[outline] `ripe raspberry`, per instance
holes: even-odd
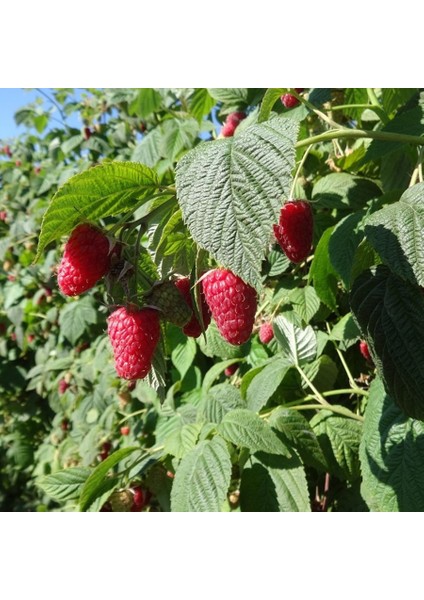
[[[262,343],[267,344],[274,338],[274,333],[272,325],[270,322],[267,322],[262,324],[259,330],[259,338]]]
[[[225,376],[230,377],[235,374],[239,367],[239,365],[240,364],[236,363],[232,365],[231,365],[224,370],[224,372]]]
[[[81,224],[74,229],[65,247],[65,251],[58,269],[58,284],[63,294],[70,296],[75,296],[93,287],[109,270],[111,261],[110,252],[110,244],[108,238],[98,229],[88,224]]]
[[[362,355],[365,359],[367,361],[372,362],[372,358],[367,344],[365,341],[361,340],[359,344],[359,348]]]
[[[89,140],[92,134],[92,132],[90,128],[89,127],[85,127],[83,131],[83,136],[85,140]]]
[[[147,495],[146,493],[141,486],[136,486],[138,487],[133,488],[133,503],[131,508],[131,512],[139,512],[145,506],[147,499]]]
[[[1,211],[0,212],[0,221],[4,221],[5,222],[7,218],[7,212],[3,210]]]
[[[63,378],[59,381],[58,388],[59,394],[63,395],[65,392],[70,386],[70,384]]]
[[[200,324],[194,313],[192,299],[190,292],[190,279],[187,277],[176,280],[175,284],[193,313],[189,322],[183,327],[183,331],[186,336],[198,338],[201,335],[202,329]],[[206,330],[210,323],[211,318],[211,314],[202,289],[200,294],[200,298],[203,322],[205,330]]]
[[[108,457],[112,448],[112,444],[109,442],[107,441],[102,444],[102,446],[101,451],[99,455],[99,459],[102,461],[106,460]]]
[[[243,112],[233,112],[228,115],[224,124],[221,130],[221,135],[224,137],[230,137],[234,135],[235,130],[239,124],[242,119],[246,118],[246,114]]]
[[[274,225],[274,234],[279,244],[286,255],[292,262],[297,263],[302,262],[308,255],[311,248],[313,236],[313,217],[310,205],[307,201],[299,200],[290,200],[282,207],[278,225]]]
[[[255,290],[232,272],[224,269],[215,269],[207,273],[202,282],[205,297],[221,335],[230,343],[234,345],[241,345],[249,339],[252,331],[257,305],[257,296]]]
[[[118,376],[130,380],[144,378],[149,373],[153,356],[160,336],[160,324],[158,311],[149,308],[131,310],[121,306],[108,317],[108,333],[113,349],[115,361],[115,366]]]
[[[288,93],[281,96],[281,100],[284,106],[289,109],[292,108],[296,107],[300,102],[296,97],[291,94]],[[299,93],[303,92],[304,88],[294,88],[297,93]]]
[[[157,308],[161,311],[161,316],[166,320],[180,327],[184,326],[189,322],[193,315],[192,309],[188,305],[177,286],[175,281],[164,281],[154,284],[151,290],[147,293],[145,297],[148,304]]]

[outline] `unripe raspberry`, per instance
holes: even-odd
[[[281,209],[279,221],[279,225],[274,225],[274,234],[279,244],[286,255],[292,262],[297,263],[301,262],[308,256],[311,249],[313,234],[313,217],[311,207],[307,201],[301,200],[288,200]]]
[[[215,269],[208,272],[202,281],[205,297],[220,333],[228,342],[234,345],[241,345],[249,339],[252,332],[257,305],[257,296],[256,291],[239,277],[226,269]]]
[[[362,355],[365,359],[367,361],[372,362],[372,358],[367,344],[364,340],[361,340],[359,344],[359,348]]]
[[[274,335],[274,333],[272,325],[270,322],[267,322],[262,324],[259,330],[259,338],[262,343],[267,344],[273,339]]]
[[[109,502],[112,507],[113,512],[129,512],[133,504],[133,495],[130,490],[123,490],[119,491],[115,491],[109,498]]]
[[[189,322],[182,328],[185,335],[196,338],[200,336],[202,332],[201,324],[199,322],[194,313],[192,298],[190,292],[190,280],[187,276],[178,280],[174,283],[184,298],[187,304],[192,312],[192,316]],[[201,308],[204,327],[205,331],[210,324],[211,314],[202,289],[201,288],[200,297]]]
[[[166,320],[174,324],[179,327],[184,327],[194,315],[177,286],[175,281],[166,281],[155,283],[152,288],[145,296],[146,302],[150,305],[159,309],[162,317]]]
[[[99,229],[88,224],[81,224],[74,229],[65,247],[64,254],[58,269],[58,284],[63,294],[70,296],[78,295],[91,288],[108,272],[111,262],[109,239]]]
[[[130,380],[144,378],[149,373],[153,356],[160,336],[160,326],[159,315],[156,310],[147,308],[134,310],[121,307],[113,312],[108,319],[108,333],[113,349],[115,361],[115,366],[118,376]]]
[[[281,100],[284,106],[289,109],[292,108],[296,107],[300,102],[296,97],[291,94],[288,93],[281,96]],[[299,93],[303,92],[304,88],[294,88],[297,93]]]

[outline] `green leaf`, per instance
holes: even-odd
[[[38,480],[36,483],[39,488],[51,498],[58,501],[63,501],[71,499],[78,498],[82,487],[90,475],[92,469],[79,467],[73,467],[46,476]]]
[[[235,107],[242,108],[247,105],[248,95],[248,89],[244,88],[209,88],[208,92],[212,98],[216,100]]]
[[[417,88],[382,88],[382,95],[383,107],[386,113],[389,115],[394,112],[398,108],[404,104],[418,91]]]
[[[164,454],[169,454],[179,459],[183,458],[187,453],[195,447],[202,425],[198,423],[190,423],[182,426],[181,428],[174,431],[166,438],[164,445]]]
[[[420,136],[424,134],[424,105],[420,105],[406,112],[402,112],[394,117],[386,126],[382,128],[381,132],[391,132],[409,135]],[[380,158],[385,155],[405,147],[407,143],[399,142],[391,142],[373,139],[367,150],[364,162],[373,161]]]
[[[196,344],[193,338],[185,336],[179,327],[169,327],[168,330],[167,341],[172,349],[171,358],[172,363],[176,368],[180,374],[181,380],[183,379],[193,362],[196,352]]]
[[[379,254],[385,264],[400,277],[424,287],[424,247],[422,243],[422,233],[424,229],[424,183],[419,183],[408,189],[402,196],[399,201],[387,206],[368,217],[365,227],[365,234],[372,245]]]
[[[274,105],[287,90],[287,88],[271,88],[267,90],[262,101],[258,118],[258,123],[268,120]]]
[[[59,320],[59,324],[61,329],[61,333],[73,344],[82,336],[90,324],[96,323],[98,313],[93,304],[93,299],[87,296],[83,298],[70,303],[64,306],[60,313]]]
[[[352,340],[356,341],[360,336],[360,331],[356,323],[353,318],[351,313],[348,313],[338,321],[331,331],[331,339],[338,341],[347,341]]]
[[[241,446],[247,448],[253,453],[260,451],[290,457],[291,453],[285,444],[280,440],[267,423],[262,420],[258,415],[247,409],[235,409],[225,415],[221,423],[218,427],[218,431],[224,438],[237,446]]]
[[[365,416],[364,431],[360,449],[361,468],[363,480],[361,488],[361,492],[371,511],[385,512],[397,511],[406,512],[424,512],[424,423],[405,416],[385,392],[381,380],[377,379],[371,385]]]
[[[304,287],[299,287],[292,290],[289,294],[289,300],[292,305],[294,310],[306,324],[309,323],[314,316],[318,312],[320,305],[320,300],[314,288],[310,286],[306,286]]]
[[[392,273],[384,265],[365,272],[354,283],[350,298],[351,308],[369,348],[378,372],[384,383],[387,391],[408,416],[419,419],[424,419],[424,297],[421,289],[402,280]]]
[[[131,156],[131,160],[133,161],[142,163],[148,167],[155,167],[160,159],[162,158],[161,154],[162,148],[162,134],[160,128],[157,127],[144,135],[143,138],[138,145],[136,145]]]
[[[313,200],[318,206],[326,208],[347,209],[355,211],[364,208],[368,201],[381,195],[381,189],[371,180],[345,173],[333,173],[322,178],[314,185],[312,195]]]
[[[189,111],[195,118],[199,123],[202,122],[203,118],[210,113],[215,104],[215,101],[209,93],[207,89],[203,88],[197,88],[192,95],[189,100]]]
[[[131,103],[129,107],[129,115],[136,115],[142,119],[149,117],[153,113],[160,109],[162,102],[162,97],[155,89],[149,88],[143,88],[138,91],[136,98]]]
[[[205,334],[206,342],[203,335],[196,340],[203,354],[209,357],[218,357],[222,359],[228,359],[232,358],[243,357],[248,346],[248,343],[244,344],[241,346],[235,346],[227,342],[219,333],[216,323],[212,320]]]
[[[38,246],[36,260],[40,258],[42,252],[49,243],[69,233],[80,223],[87,221],[96,221],[107,216],[116,216],[126,212],[133,212],[154,193],[158,186],[157,174],[148,167],[137,163],[125,162],[110,162],[92,168],[70,178],[56,193],[50,203],[44,215]]]
[[[262,285],[261,268],[272,232],[272,224],[277,222],[283,199],[289,192],[292,169],[294,165],[294,145],[299,127],[291,120],[277,117],[263,124],[251,126],[237,136],[199,145],[184,156],[177,166],[176,177],[177,191],[185,222],[194,240],[219,262],[257,289]]]
[[[321,355],[320,357],[311,363],[304,365],[303,369],[305,373],[319,391],[325,391],[333,389],[338,373],[337,367],[333,360],[328,355]],[[309,386],[302,380],[302,387],[309,392]]]
[[[275,359],[267,365],[255,376],[247,389],[246,400],[247,398],[247,407],[254,412],[258,412],[265,405],[278,389],[287,373],[292,366],[291,362],[284,358],[280,357],[275,357]]]
[[[262,453],[251,459],[250,466],[244,468],[241,481],[240,492],[240,505],[242,512],[310,512],[310,502],[305,472],[298,457],[295,453],[290,459],[279,456],[272,456]]]
[[[234,359],[230,359],[215,364],[207,371],[204,377],[202,388],[202,393],[204,397],[205,397],[212,385],[216,378],[228,367],[232,365],[237,363],[238,361]]]
[[[351,279],[351,273],[357,248],[364,236],[363,231],[359,228],[364,214],[363,210],[347,216],[339,221],[333,231],[329,240],[328,249],[330,261],[343,282],[346,288],[349,288]]]
[[[268,277],[275,277],[281,274],[287,270],[291,263],[287,256],[284,253],[277,250],[271,250],[267,257],[268,262],[270,266],[268,273]]]
[[[231,461],[227,445],[223,439],[217,436],[210,441],[202,441],[183,458],[176,472],[171,493],[171,512],[220,512],[225,501],[231,478]]]
[[[224,383],[211,387],[204,400],[202,408],[202,413],[207,422],[219,424],[227,413],[234,409],[241,407],[243,405],[239,389],[230,384]]]
[[[292,445],[299,454],[304,464],[313,467],[318,470],[324,472],[328,470],[328,466],[317,438],[310,424],[306,418],[296,410],[287,409],[280,407],[273,411],[269,419],[269,423],[271,427],[281,433],[290,445]]]
[[[315,358],[317,350],[317,343],[315,331],[310,325],[303,329],[295,325],[282,315],[278,315],[273,322],[273,327],[275,336],[282,349],[284,354],[291,360],[293,365],[300,365],[311,361]]]
[[[342,416],[336,415],[332,412],[325,410],[320,410],[319,414],[315,415],[312,419],[310,423],[322,449],[329,467],[330,472],[337,476],[339,479],[352,481],[356,479],[360,476],[359,458],[359,448],[362,432],[362,425],[359,421]]]
[[[164,121],[161,127],[162,132],[161,147],[161,154],[164,158],[168,158],[172,161],[176,161],[182,151],[191,148],[195,139],[199,133],[199,124],[194,118],[187,118],[185,119],[173,119]]]
[[[116,451],[95,468],[86,481],[81,491],[79,502],[81,512],[87,511],[92,503],[101,495],[104,493],[105,480],[110,470],[120,462],[134,452],[139,450],[139,447],[129,447],[125,448],[122,448]]]
[[[337,300],[336,296],[338,287],[337,282],[337,274],[330,260],[329,247],[331,236],[335,228],[330,226],[323,234],[316,248],[309,274],[309,277],[313,282],[315,290],[321,301],[329,307],[332,311],[337,311]]]

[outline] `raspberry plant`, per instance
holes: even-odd
[[[0,251],[2,262],[0,278],[0,503],[2,510],[95,511],[424,511],[423,453],[424,437],[424,268],[423,93],[417,89],[151,89],[87,90],[82,101],[75,100],[72,90],[51,90],[53,103],[22,108],[15,118],[28,126],[28,134],[0,143]],[[62,118],[74,111],[81,117],[81,130],[59,126],[51,113],[60,105]]]

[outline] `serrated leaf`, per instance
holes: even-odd
[[[169,327],[167,341],[172,349],[171,358],[172,363],[178,371],[182,380],[191,366],[196,354],[196,344],[193,338],[185,336],[179,327]]]
[[[212,385],[216,378],[228,367],[232,365],[237,363],[237,360],[233,359],[229,359],[215,364],[207,371],[204,377],[202,388],[202,393],[204,397],[205,397]]]
[[[258,412],[265,405],[278,389],[288,371],[293,366],[290,361],[281,357],[277,357],[267,365],[255,376],[247,389],[246,397],[247,403],[247,407],[254,412]]]
[[[189,109],[190,113],[194,116],[199,123],[202,122],[203,118],[210,113],[215,104],[215,101],[209,93],[207,89],[203,88],[197,88],[192,95],[189,100]]]
[[[153,167],[157,164],[161,157],[162,143],[162,134],[160,128],[158,127],[145,134],[139,144],[135,147],[131,156],[131,160],[142,163],[149,167]]]
[[[239,357],[243,357],[249,344],[247,343],[240,346],[235,346],[227,342],[219,333],[216,323],[212,320],[205,334],[206,342],[203,335],[196,340],[203,354],[209,357],[218,357],[222,359],[227,359]]]
[[[309,274],[309,278],[313,281],[314,288],[321,301],[333,311],[337,311],[337,301],[336,297],[338,288],[337,281],[337,274],[330,260],[329,247],[329,243],[335,227],[330,227],[322,235],[315,251]]]
[[[417,88],[382,88],[382,95],[383,107],[387,114],[389,115],[393,112],[399,107],[404,104],[418,91]]]
[[[361,492],[371,511],[389,512],[387,511],[424,512],[424,422],[406,417],[385,392],[381,380],[377,379],[371,385],[365,416],[364,431],[360,449],[362,479]]]
[[[225,415],[232,410],[242,406],[242,401],[239,389],[229,384],[218,384],[209,390],[204,400],[202,408],[202,413],[207,422],[219,424]]]
[[[366,204],[368,200],[379,197],[382,193],[380,188],[372,180],[344,173],[333,173],[320,179],[313,187],[312,198],[320,207],[342,209],[347,209],[355,211],[362,209]]]
[[[293,453],[292,458],[278,457],[261,453],[251,459],[251,466],[245,467],[243,471],[240,489],[240,504],[242,512],[310,512],[309,496],[305,472],[297,455]]]
[[[338,341],[355,340],[359,338],[360,334],[360,330],[354,320],[351,313],[349,313],[343,316],[332,329],[330,339]]]
[[[271,113],[272,109],[274,105],[287,90],[287,88],[268,88],[264,96],[262,101],[258,118],[258,122],[260,123],[268,119]]]
[[[136,210],[144,200],[151,196],[158,186],[157,174],[147,166],[130,162],[110,162],[92,168],[70,178],[57,192],[52,199],[44,215],[38,246],[36,260],[40,258],[42,252],[49,243],[71,232],[78,224],[88,220],[96,222],[101,218],[118,215]]]
[[[333,360],[328,355],[323,355],[311,363],[304,365],[303,369],[305,373],[319,391],[324,391],[333,389],[338,373],[337,367]],[[309,386],[302,380],[302,386],[305,390],[309,390]]]
[[[93,305],[93,301],[91,297],[85,297],[81,299],[70,303],[61,310],[59,318],[59,323],[62,334],[74,345],[77,341],[86,330],[89,325],[97,322],[97,312]]]
[[[283,351],[287,358],[291,360],[293,365],[300,365],[304,363],[309,362],[315,358],[317,350],[317,343],[315,331],[310,325],[303,329],[295,325],[283,315],[278,315],[273,322],[273,327],[275,336]]]
[[[45,476],[36,482],[37,486],[45,493],[54,500],[61,501],[78,498],[82,487],[90,475],[92,469],[79,467],[73,467]]]
[[[315,415],[312,419],[310,423],[322,449],[330,471],[340,479],[352,481],[358,478],[360,474],[359,461],[359,447],[362,434],[362,423],[354,419],[342,416],[336,415],[332,412],[324,410],[320,410],[319,414]]]
[[[231,477],[231,462],[227,445],[221,437],[217,436],[210,441],[202,441],[183,458],[176,472],[171,493],[171,512],[220,512],[226,497]]]
[[[276,250],[272,250],[268,255],[267,259],[270,266],[268,273],[268,277],[273,277],[277,276],[281,274],[287,270],[291,263],[287,256],[283,253]]]
[[[402,278],[424,287],[424,247],[422,243],[422,233],[424,229],[424,183],[419,183],[408,189],[402,196],[399,201],[387,206],[368,217],[365,226],[365,233],[369,241],[381,257],[383,261],[393,271]]]
[[[261,451],[274,454],[290,457],[291,453],[285,444],[280,440],[267,423],[262,420],[258,415],[247,409],[235,409],[225,415],[221,423],[218,427],[218,431],[224,438],[237,446],[241,446],[247,448],[253,453]]]
[[[329,241],[328,250],[331,263],[343,282],[347,289],[350,284],[351,273],[355,255],[357,248],[364,236],[363,232],[359,227],[364,214],[361,210],[340,220],[333,230]]]
[[[394,117],[386,126],[382,128],[381,132],[390,132],[416,136],[422,136],[424,133],[424,105],[420,105],[406,112],[402,112]],[[406,146],[406,143],[400,142],[394,142],[378,140],[372,140],[363,162],[374,161]]]
[[[162,132],[161,145],[161,154],[164,158],[168,158],[172,161],[176,160],[184,149],[188,149],[192,147],[195,140],[199,133],[199,124],[194,118],[187,118],[185,119],[175,119],[164,121],[161,127]]]
[[[387,391],[408,416],[424,420],[424,297],[421,289],[402,280],[392,273],[383,265],[372,270],[366,271],[358,277],[353,286],[350,298],[351,309],[369,348],[378,372],[384,383]]]
[[[319,309],[320,305],[320,300],[314,288],[310,286],[306,286],[293,289],[289,294],[289,300],[296,312],[306,324],[310,322]]]
[[[198,423],[184,424],[181,428],[174,431],[166,438],[164,445],[164,454],[169,454],[179,459],[183,458],[187,453],[195,447],[202,425]]]
[[[241,108],[247,104],[248,94],[248,89],[244,88],[208,88],[208,92],[212,98],[225,104],[233,105]]]
[[[270,426],[280,432],[299,454],[304,464],[311,466],[323,472],[328,471],[328,466],[317,438],[308,420],[301,414],[297,411],[280,407],[273,411],[269,419]]]
[[[136,115],[142,119],[144,119],[160,109],[162,102],[162,97],[154,88],[143,88],[138,91],[136,98],[131,103],[129,107],[129,115]]]
[[[117,450],[96,467],[86,481],[81,491],[79,502],[81,512],[87,511],[92,503],[100,496],[104,493],[105,480],[109,472],[113,467],[131,454],[139,449],[139,447],[128,447]]]
[[[291,120],[277,117],[265,123],[252,126],[235,137],[202,144],[186,154],[177,166],[176,177],[178,199],[182,209],[184,220],[194,240],[219,262],[257,289],[261,287],[261,268],[272,232],[272,224],[277,222],[282,200],[289,192],[291,173],[294,163],[294,145],[299,127]]]

